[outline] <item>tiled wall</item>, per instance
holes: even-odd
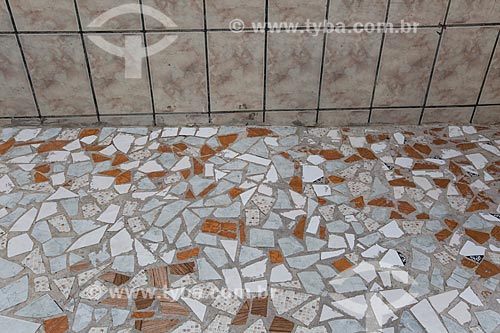
[[[255,123],[335,126],[374,123],[416,124],[438,122],[463,123],[500,123],[500,0],[136,0],[164,12],[178,27],[169,30],[149,16],[128,14],[111,20],[97,30],[87,28],[93,19],[110,9],[133,0],[0,0],[0,116],[4,123],[14,122],[76,123],[101,121],[116,124],[178,124],[193,123],[238,124]],[[416,34],[363,33],[327,34],[254,32],[248,29],[238,34],[229,31],[229,21],[241,18],[248,27],[254,22],[322,22],[325,18],[351,26],[356,22],[398,22],[402,19],[418,22],[421,26]],[[176,35],[177,39],[172,45],[142,63],[142,79],[124,79],[124,59],[110,54],[95,45],[88,37],[100,35],[113,44],[123,46],[126,35],[137,35],[150,46],[163,37]]]

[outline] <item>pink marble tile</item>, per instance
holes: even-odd
[[[381,34],[369,34],[365,33],[361,34],[342,34],[334,33],[328,35],[323,77],[322,91],[321,96],[321,108],[335,108],[368,107],[371,100],[381,39]]]
[[[487,125],[496,124],[500,123],[500,106],[479,106],[476,111],[473,121],[473,123],[478,124],[482,124]]]
[[[396,1],[391,1],[391,4],[389,12],[389,22],[396,24],[400,24],[402,20],[409,23],[411,22],[419,23],[419,25],[437,25],[444,22],[444,18],[447,7],[448,0],[398,0]]]
[[[4,2],[0,2],[0,31],[12,31],[13,29],[12,27],[10,18],[8,13],[7,8]]]
[[[480,103],[485,104],[500,103],[500,45],[497,45],[496,51],[491,64],[482,94],[481,98]]]
[[[422,121],[423,124],[430,123],[439,123],[460,124],[464,124],[469,123],[472,115],[473,109],[472,107],[458,107],[456,108],[426,108],[424,114]]]
[[[369,110],[323,110],[319,112],[318,126],[339,126],[360,125],[364,125],[368,124]]]
[[[228,29],[231,21],[235,19],[238,19],[243,21],[246,27],[251,28],[253,23],[265,22],[265,0],[206,0],[207,20],[208,28],[221,29]]]
[[[497,0],[453,0],[451,3],[448,19],[448,23],[477,23],[500,22],[500,2]]]
[[[120,124],[120,126],[153,126],[153,114],[143,114],[145,115],[132,116],[134,115],[120,116],[115,115],[105,116],[101,116],[101,122],[109,126],[116,126],[116,124]]]
[[[171,126],[172,124],[195,125],[201,125],[209,123],[209,119],[208,114],[177,114],[171,113],[173,114],[157,114],[156,116],[157,124],[160,125]]]
[[[372,114],[371,123],[376,124],[418,124],[422,108],[412,108],[406,109],[402,108],[400,109],[373,109]]]
[[[264,35],[259,33],[253,33],[247,32],[238,34],[230,32],[215,32],[208,35],[211,90],[212,111],[241,110],[262,110],[263,90],[263,79]]]
[[[122,14],[111,19],[99,27],[90,26],[88,25],[101,15],[112,9],[125,4],[139,4],[138,0],[125,1],[119,0],[108,0],[104,1],[98,0],[78,0],[79,12],[82,24],[83,30],[97,30],[101,31],[124,30],[141,30],[141,16],[138,14]]]
[[[179,33],[177,37],[176,41],[167,48],[160,52],[150,58],[150,64],[151,68],[155,101],[155,105],[157,112],[208,112],[208,105],[206,79],[204,37],[203,33]],[[153,45],[166,36],[166,34],[160,33],[148,34],[148,45]]]
[[[158,10],[172,20],[179,29],[203,29],[204,25],[203,14],[203,0],[185,0],[181,1],[175,0],[144,0],[143,4]],[[166,29],[163,24],[154,18],[147,16],[145,19],[147,29]]]
[[[314,126],[316,123],[316,113],[315,109],[310,111],[270,111],[266,112],[265,119],[266,124],[271,125],[282,125],[305,126]]]
[[[237,111],[239,112],[225,113],[211,113],[212,124],[236,125],[261,124],[263,123],[263,112],[253,112]]]
[[[419,29],[417,33],[403,34],[387,34],[385,40],[380,70],[377,85],[374,104],[376,106],[413,106],[422,105],[424,100],[438,39],[435,29]]]
[[[331,0],[329,18],[333,23],[342,22],[349,26],[351,26],[356,23],[365,23],[372,22],[370,23],[384,22],[386,10],[387,10],[387,0]]]
[[[304,26],[308,21],[312,23],[323,23],[326,13],[326,0],[311,0],[307,1],[299,0],[269,0],[269,22],[282,22],[297,23]]]
[[[455,105],[472,104],[476,103],[479,92],[486,70],[488,61],[492,51],[498,29],[486,27],[468,27],[466,28],[450,28],[445,31],[434,73],[428,101],[427,105]]]
[[[76,35],[23,35],[21,38],[41,112],[42,116],[71,115],[80,115],[95,114],[95,110],[80,36]]]
[[[36,31],[40,30],[53,31],[69,30],[74,31],[78,30],[76,14],[74,4],[72,0],[16,0],[10,2],[11,7],[18,31]]]
[[[31,92],[19,49],[15,36],[11,35],[0,36],[0,78],[0,108],[2,116],[38,116],[35,106],[32,93]]]
[[[102,49],[91,41],[91,37],[96,35],[86,36],[86,43],[98,105],[100,114],[152,113],[151,101],[146,63],[144,59],[142,62],[142,77],[137,79],[125,77],[125,58],[115,56]],[[126,38],[130,36],[136,36],[142,43],[143,39],[142,34],[133,35],[113,34],[98,35],[111,43],[120,47],[124,47]]]
[[[317,102],[323,42],[323,35],[315,36],[309,33],[303,34],[275,34],[271,33],[268,38],[267,94],[266,103],[268,109],[311,109],[317,107]]]

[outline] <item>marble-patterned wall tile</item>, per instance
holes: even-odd
[[[384,22],[388,0],[331,0],[330,7],[329,20],[334,23],[341,22],[345,23],[347,26],[351,26],[356,23],[371,23]]]
[[[91,41],[92,36],[99,36],[103,38],[107,41],[119,47],[124,47],[126,38],[138,38],[143,44],[143,38],[142,34],[131,35],[115,34],[104,34],[102,35],[86,35],[86,42],[95,90],[100,113],[105,114],[151,113],[152,111],[147,69],[145,60],[142,61],[142,77],[137,79],[125,77],[125,58],[116,56],[102,49]]]
[[[462,124],[469,123],[473,112],[473,107],[456,107],[452,108],[426,108],[424,114],[422,121],[423,124],[430,123],[441,123],[458,124]]]
[[[208,104],[206,78],[206,69],[204,35],[203,33],[179,33],[177,37],[176,41],[168,47],[150,58],[150,62],[152,77],[155,102],[155,107],[157,112],[207,112],[208,108]],[[148,41],[148,45],[152,45],[158,42],[167,35],[163,33],[151,33],[147,35]]]
[[[448,23],[491,23],[500,21],[500,2],[497,0],[453,0],[451,3],[448,19]]]
[[[500,123],[500,106],[478,106],[473,121],[473,123],[478,124],[483,124],[487,125],[498,124]]]
[[[0,2],[0,32],[11,31],[13,30],[10,17],[5,4],[2,0],[2,2]]]
[[[112,18],[98,27],[89,26],[93,21],[101,15],[115,8],[125,4],[139,4],[138,0],[128,1],[125,2],[121,0],[108,0],[104,1],[100,0],[77,0],[83,30],[97,30],[102,31],[125,30],[141,30],[141,17],[139,13],[122,14]]]
[[[207,113],[201,114],[203,113],[198,113],[194,114],[157,114],[156,117],[157,125],[161,125],[170,126],[173,124],[194,125],[201,125],[209,123],[209,117]]]
[[[270,33],[268,39],[267,91],[266,104],[266,109],[309,109],[317,107],[318,92],[322,53],[323,41],[323,35],[284,33],[286,34]]]
[[[307,22],[314,23],[323,23],[326,13],[326,0],[310,0],[306,1],[300,0],[269,0],[269,21],[274,23],[285,22],[303,25],[307,24]]]
[[[340,34],[334,33],[328,35],[323,77],[321,97],[321,108],[339,108],[362,107],[369,107],[372,95],[377,63],[381,40],[381,34],[376,33],[370,34],[365,33],[359,34]]]
[[[305,126],[314,126],[316,123],[316,110],[310,110],[308,111],[267,111],[265,116],[265,120],[266,124],[271,125],[282,125]]]
[[[247,32],[238,34],[230,32],[215,32],[208,35],[209,56],[210,84],[211,93],[212,111],[251,110],[261,110],[263,101],[263,82],[264,34]]]
[[[339,126],[360,125],[364,125],[368,124],[369,114],[369,110],[323,110],[319,112],[318,126],[330,126],[334,127]]]
[[[482,104],[487,104],[500,103],[500,40],[496,48],[495,54],[489,69],[488,75],[482,94],[480,102]]]
[[[217,29],[228,29],[232,20],[237,19],[242,20],[247,28],[251,28],[253,23],[261,23],[265,22],[265,0],[206,0],[207,22],[208,28]]]
[[[21,54],[15,36],[11,35],[0,36],[0,109],[1,116],[36,116],[37,113],[22,60]]]
[[[401,34],[387,34],[385,40],[374,102],[374,106],[415,106],[422,105],[424,100],[433,61],[438,40],[438,36],[435,29],[418,29],[417,33]]]
[[[263,124],[263,112],[250,112],[241,111],[237,112],[211,113],[212,124],[218,125],[248,125]]]
[[[481,85],[493,47],[498,28],[480,27],[468,28],[450,28],[445,31],[434,73],[428,101],[427,105],[454,105],[475,104],[477,99]]]
[[[170,18],[174,23],[178,27],[174,29],[204,29],[203,6],[203,0],[185,0],[181,1],[175,0],[143,0],[143,4],[158,10],[162,13]],[[163,23],[152,17],[146,15],[145,20],[147,30],[148,29],[170,29],[165,27]]]
[[[99,124],[97,120],[97,115],[86,115],[88,116],[68,117],[59,117],[43,118],[43,125],[50,126],[50,125],[59,126],[71,126],[71,127],[84,125],[89,126],[98,126]],[[110,126],[122,125],[123,120],[118,119],[118,121],[113,123],[109,123]]]
[[[112,126],[116,126],[116,124],[120,124],[120,126],[152,126],[154,122],[153,119],[153,113],[149,114],[145,114],[136,116],[132,115],[122,116],[110,115],[106,116],[106,115],[100,117],[102,122],[106,125]]]
[[[74,31],[78,30],[78,26],[74,4],[72,0],[17,0],[9,2],[11,7],[18,31]]]
[[[418,124],[422,108],[400,108],[398,109],[376,109],[372,110],[371,123],[376,124],[410,124],[414,125]]]
[[[95,114],[95,110],[80,36],[79,35],[23,35],[21,38],[37,97],[42,116],[67,115],[78,115]]]
[[[389,22],[396,24],[400,24],[402,19],[403,20],[408,23],[417,23],[420,25],[437,25],[444,22],[445,13],[447,8],[448,0],[398,0],[396,1],[391,1],[389,13]]]

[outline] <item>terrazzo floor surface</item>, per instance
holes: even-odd
[[[242,127],[184,128],[5,128],[0,130],[0,327],[2,332],[112,332],[241,332],[250,333],[273,332],[321,333],[326,332],[477,332],[500,332],[500,210],[499,206],[500,150],[500,128],[444,126],[438,127],[312,129],[289,127],[248,128]]]

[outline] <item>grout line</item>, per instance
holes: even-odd
[[[474,107],[472,115],[470,119],[470,123],[472,124],[479,104],[480,100],[482,96],[483,90],[487,81],[488,76],[491,65],[494,58],[499,41],[500,37],[500,30],[498,31],[491,55],[489,59],[485,74],[482,83],[475,106]]]
[[[317,126],[319,120],[319,114],[321,102],[321,97],[323,80],[324,72],[324,67],[326,54],[327,40],[328,33],[325,30],[323,36],[322,55],[320,69],[319,83],[318,92],[317,106],[315,122]],[[329,20],[329,12],[330,8],[331,0],[327,0],[326,2],[326,6],[325,21],[328,22]]]
[[[263,73],[263,108],[262,106],[263,112],[263,123],[265,123],[266,119],[267,97],[267,78],[268,56],[268,32],[269,10],[269,0],[265,0],[265,21],[264,44],[264,56],[263,63],[264,61],[263,68],[264,66]]]
[[[446,28],[446,23],[447,21],[452,0],[448,0],[448,5],[446,10],[444,19],[443,24],[441,27],[440,32],[438,32],[439,36],[433,61],[431,68],[431,73],[430,73],[427,87],[422,107],[421,113],[419,119],[418,125],[421,125],[424,117],[425,109],[428,108],[427,104],[433,79],[435,68],[436,67],[440,49]]]
[[[23,63],[23,64],[30,88],[35,106],[36,110],[38,114],[38,118],[42,121],[42,117],[41,112],[36,94],[33,82],[27,61],[25,54],[17,28],[12,10],[10,5],[9,0],[5,0],[5,4],[9,15],[14,32],[13,32],[15,36],[19,49]]]
[[[156,113],[154,95],[153,88],[152,75],[150,63],[149,58],[149,54],[147,38],[146,33],[146,29],[144,13],[143,8],[143,1],[139,0],[139,3],[141,11],[141,22],[144,46],[145,48],[145,55],[148,78],[150,92],[151,104],[153,115],[153,123],[155,127],[156,125]]]
[[[89,77],[89,81],[92,95],[96,113],[97,121],[100,122],[100,115],[99,108],[97,100],[91,68],[86,45],[85,38],[82,32],[83,30],[77,0],[74,0],[74,6],[80,35],[83,48],[83,50],[87,71]]]
[[[381,42],[378,57],[374,82],[371,99],[370,104],[368,122],[369,125],[371,122],[372,116],[375,97],[377,84],[380,71],[381,64],[386,34],[385,32],[382,32]],[[390,8],[391,4],[391,0],[387,0],[387,6],[385,16],[385,21],[383,22],[387,23],[388,21]]]
[[[208,123],[212,123],[211,110],[211,97],[210,80],[209,55],[208,38],[208,34],[207,13],[206,0],[203,0],[203,14],[204,26],[203,33],[204,31],[205,53],[205,61],[206,79],[207,93],[208,119]]]

